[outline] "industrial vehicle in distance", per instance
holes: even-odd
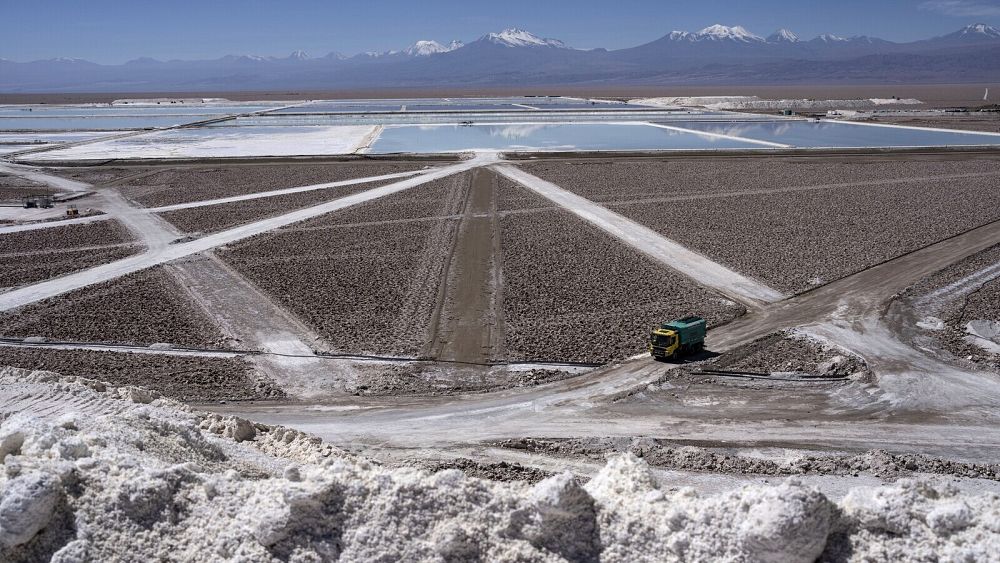
[[[659,327],[652,330],[649,342],[650,354],[657,360],[667,360],[680,357],[699,352],[703,349],[706,332],[706,320],[697,316],[689,316],[683,318],[663,323]]]

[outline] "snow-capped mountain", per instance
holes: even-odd
[[[984,37],[992,39],[996,39],[1000,38],[1000,29],[984,24],[974,24],[965,27],[957,32],[960,36],[975,37]]]
[[[91,64],[95,64],[82,58],[60,57],[55,58],[47,59],[45,62],[60,64],[78,64],[82,63]]]
[[[498,45],[511,48],[522,47],[544,47],[567,48],[564,42],[555,39],[543,38],[526,31],[515,28],[510,28],[497,33],[489,33],[480,38],[480,41],[486,41]]]
[[[832,34],[822,34],[811,40],[815,42],[826,43],[840,43],[850,41],[846,38],[842,37]]]
[[[351,58],[358,59],[377,59],[395,55],[400,53],[400,51],[392,50],[388,50],[384,51],[367,51],[354,56]]]
[[[456,40],[446,46],[434,40],[420,40],[403,50],[402,53],[411,56],[427,56],[435,54],[450,52],[465,45],[461,42]]]
[[[708,40],[717,41],[734,41],[746,43],[763,43],[765,39],[752,33],[740,26],[734,26],[730,27],[724,25],[716,24],[705,28],[696,33],[687,36],[696,41]]]
[[[789,30],[782,28],[767,37],[766,41],[769,43],[795,43],[799,41],[799,39],[797,35]]]
[[[219,60],[223,61],[243,63],[258,63],[273,60],[273,57],[267,57],[256,55],[249,55],[245,54],[241,55],[234,55],[232,54],[224,56]]]
[[[907,43],[896,43],[864,36],[846,38],[825,34],[805,42],[788,29],[780,29],[765,39],[741,26],[715,24],[695,32],[675,31],[639,46],[611,51],[603,49],[581,50],[567,47],[564,42],[514,28],[487,34],[467,44],[456,41],[446,45],[433,40],[420,40],[406,48],[345,57],[335,52],[315,59],[298,50],[287,56],[232,55],[210,60],[159,60],[143,57],[118,65],[103,65],[69,57],[25,63],[0,60],[0,92],[95,91],[125,92],[182,91],[226,91],[298,88],[307,89],[493,85],[767,83],[812,82],[1000,82],[1000,29],[984,24],[972,24],[945,36]]]
[[[765,38],[755,34],[741,26],[728,26],[716,24],[695,32],[673,31],[659,40],[680,43],[700,43],[706,46],[713,44],[743,44],[749,47],[765,45],[790,45],[802,43],[797,34],[787,29],[781,28]],[[882,40],[861,36],[847,38],[831,34],[822,34],[808,41],[814,44],[878,43],[889,43]]]
[[[975,24],[969,25],[953,33],[944,36],[938,39],[965,42],[994,41],[1000,39],[1000,29],[986,24]]]

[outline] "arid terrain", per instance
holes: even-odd
[[[485,97],[523,95],[547,96],[552,95],[617,99],[687,96],[758,96],[771,99],[847,99],[881,97],[917,98],[932,107],[964,107],[981,105],[984,89],[990,87],[1000,89],[1000,84],[882,84],[860,85],[756,85],[652,86],[630,85],[626,87],[565,85],[537,86],[514,85],[507,87],[494,86],[462,89],[453,87],[445,89],[423,88],[390,88],[311,91],[307,90],[281,91],[239,91],[155,92],[118,94],[114,93],[58,93],[30,94],[0,93],[0,104],[43,104],[109,103],[120,98],[225,98],[237,101],[329,99],[433,98],[442,96],[461,97]]]
[[[995,145],[805,150],[781,145],[724,151],[532,151],[254,158],[202,158],[0,162],[0,198],[51,194],[55,210],[12,207],[0,229],[0,359],[0,486],[0,551],[9,561],[102,559],[136,535],[136,558],[201,556],[253,560],[388,559],[578,561],[615,560],[989,560],[1000,551],[996,519],[1000,486],[1000,153]],[[663,362],[649,357],[648,334],[659,323],[693,314],[708,320],[705,349]],[[936,105],[969,104],[977,86],[906,86],[895,93]],[[922,117],[904,124],[948,128],[949,118]],[[791,88],[782,93],[806,98],[819,90]],[[860,86],[838,97],[876,95]],[[284,94],[247,94],[248,99],[283,99]]]

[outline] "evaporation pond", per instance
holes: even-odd
[[[915,147],[967,145],[1000,145],[1000,136],[979,133],[896,127],[863,125],[846,122],[820,121],[789,121],[746,123],[670,122],[670,125],[712,133],[779,143],[805,148]]]
[[[238,104],[224,105],[206,104],[200,105],[165,104],[161,105],[101,105],[57,106],[35,105],[0,105],[0,117],[118,117],[179,115],[190,116],[239,114],[265,110],[280,105],[250,104]]]
[[[166,127],[201,121],[222,116],[208,115],[150,115],[146,116],[111,117],[103,116],[77,117],[0,117],[0,131],[81,130],[124,130]]]
[[[461,152],[472,150],[531,151],[570,151],[685,150],[746,149],[760,148],[759,144],[677,131],[641,124],[596,124],[524,124],[474,125],[387,126],[368,152],[376,154]]]

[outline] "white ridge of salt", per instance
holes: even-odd
[[[486,482],[453,469],[434,473],[413,469],[389,469],[352,457],[298,431],[198,412],[146,389],[110,387],[92,380],[0,367],[0,396],[44,396],[84,415],[34,413],[29,407],[12,416],[0,400],[0,561],[101,561],[138,560],[185,561],[397,561],[695,561],[710,560],[784,562],[823,560],[937,560],[990,561],[1000,550],[1000,495],[960,494],[951,487],[904,480],[890,486],[853,489],[839,505],[792,478],[776,486],[749,485],[721,494],[702,496],[687,488],[673,493],[660,488],[645,461],[630,455],[615,457],[583,487],[567,472],[535,484]]]

